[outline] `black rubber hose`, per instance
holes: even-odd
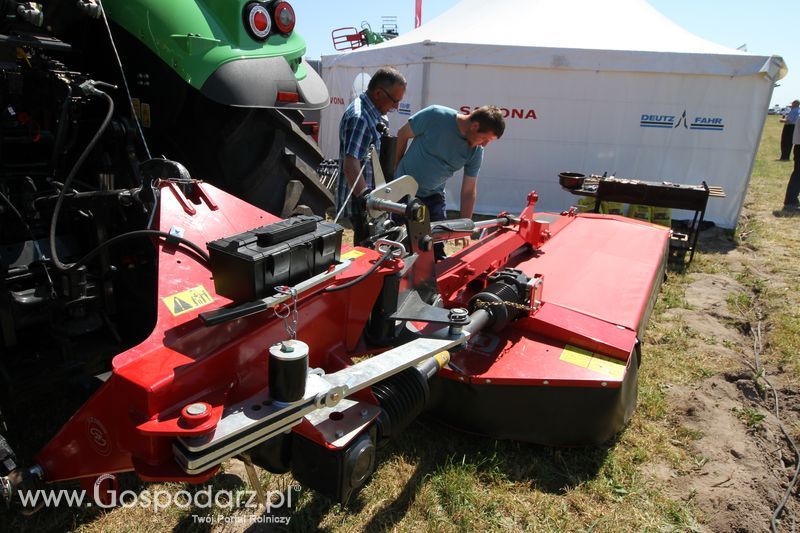
[[[49,235],[51,258],[54,265],[57,269],[64,271],[70,269],[70,265],[66,265],[59,260],[56,249],[56,233],[58,218],[65,194],[78,171],[98,142],[110,123],[114,110],[114,103],[112,97],[97,88],[96,92],[103,96],[108,102],[108,111],[103,121],[97,131],[72,168],[66,179],[58,197],[51,222]]]
[[[142,230],[137,230],[122,234],[105,241],[74,263],[68,266],[67,271],[78,267],[90,260],[106,247],[119,242],[135,238],[148,237],[162,237],[170,241],[181,244],[189,248],[199,256],[202,260],[200,263],[207,267],[210,259],[206,251],[196,244],[186,239],[169,234],[169,233],[157,230],[146,229]]]
[[[322,291],[325,292],[334,292],[346,289],[351,287],[362,281],[377,270],[377,269],[384,261],[390,257],[393,252],[394,251],[390,248],[381,256],[371,268],[358,277],[342,285],[327,288]]]
[[[30,227],[27,223],[24,218],[21,214],[16,208],[7,196],[0,191],[0,198],[7,204],[11,211],[16,217],[19,221],[32,241],[37,241]]]

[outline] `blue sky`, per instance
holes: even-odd
[[[800,96],[800,20],[797,15],[798,0],[649,0],[650,4],[666,16],[692,33],[716,43],[734,48],[746,44],[748,52],[761,55],[781,55],[789,68],[789,73],[774,90],[772,104],[785,105]],[[400,34],[413,29],[414,0],[290,0],[296,12],[298,30],[308,43],[307,57],[313,59],[335,52],[331,39],[331,31],[337,28],[349,26],[360,28],[362,21],[368,21],[374,30],[380,28],[383,16],[396,16]],[[431,19],[458,2],[458,0],[423,0],[423,22]]]

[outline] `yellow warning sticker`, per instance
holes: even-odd
[[[614,379],[622,379],[624,375],[626,364],[621,361],[570,345],[566,345],[560,356],[560,360],[607,376]]]
[[[134,111],[135,114],[137,118],[141,119],[141,104],[139,99],[137,98],[132,98],[131,101]]]
[[[161,299],[171,312],[173,316],[179,316],[185,313],[212,303],[214,300],[202,284],[198,286],[163,298]]]
[[[560,360],[582,367],[587,368],[592,357],[593,353],[570,345],[566,345],[560,357]]]
[[[364,255],[366,253],[355,249],[353,249],[341,255],[342,260],[343,259],[355,259]]]
[[[151,126],[151,122],[150,105],[146,103],[141,103],[141,119],[143,127],[150,128]]]

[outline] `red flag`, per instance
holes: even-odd
[[[415,7],[415,28],[419,27],[422,23],[422,0],[416,0]]]

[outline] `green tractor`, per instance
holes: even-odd
[[[16,47],[15,55],[47,55],[63,63],[66,68],[119,87],[112,93],[120,116],[137,119],[137,154],[140,158],[161,156],[183,163],[195,179],[207,180],[277,215],[288,215],[300,205],[321,213],[333,205],[333,195],[317,180],[316,168],[323,158],[316,143],[302,131],[303,111],[326,107],[329,97],[323,81],[302,57],[306,50],[305,40],[295,31],[295,13],[287,1],[213,0],[49,0],[37,3],[0,0],[0,13],[6,18],[2,32],[7,54]],[[56,85],[53,98],[63,97]]]

